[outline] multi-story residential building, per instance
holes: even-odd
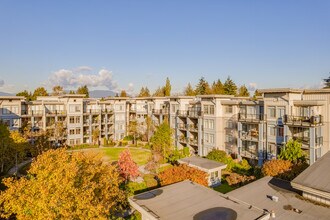
[[[55,141],[65,142],[70,145],[75,145],[85,143],[100,143],[104,140],[121,140],[129,133],[128,129],[131,122],[136,121],[140,127],[138,132],[143,132],[146,125],[146,118],[150,117],[156,126],[167,120],[173,131],[174,145],[181,149],[188,146],[191,153],[205,156],[214,148],[224,150],[235,157],[244,157],[260,165],[266,160],[276,158],[281,150],[291,138],[302,142],[302,149],[307,153],[309,162],[313,163],[329,150],[329,119],[330,89],[313,90],[285,89],[265,89],[260,91],[263,95],[256,100],[248,98],[225,95],[213,95],[183,96],[134,98],[116,97],[101,99],[84,98],[84,95],[70,95],[38,97],[36,101],[27,102],[24,97],[8,96],[0,97],[0,119],[12,129],[18,129],[29,125],[32,130],[54,130],[60,125],[64,127],[65,133],[60,140],[53,137]]]

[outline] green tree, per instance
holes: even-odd
[[[224,84],[224,93],[227,95],[236,95],[237,93],[237,87],[233,80],[229,77],[228,77]]]
[[[163,89],[164,91],[164,96],[170,96],[171,94],[171,86],[169,78],[167,76],[166,81],[166,83]]]
[[[95,144],[99,144],[100,130],[99,128],[95,128],[94,130],[93,128],[92,135],[93,143]]]
[[[138,96],[139,97],[150,97],[150,92],[148,88],[146,87],[142,87]]]
[[[3,182],[8,188],[0,193],[0,212],[2,217],[7,218],[14,214],[17,219],[100,219],[106,220],[110,218],[112,214],[122,211],[122,206],[127,205],[125,193],[120,188],[120,181],[118,172],[116,167],[102,161],[102,155],[91,152],[77,152],[67,153],[65,149],[59,149],[55,150],[50,150],[37,157],[28,171],[28,175],[19,179],[11,178],[5,178]]]
[[[239,88],[238,92],[238,96],[245,97],[249,97],[250,95],[250,94],[246,86],[244,85],[243,85]]]
[[[0,172],[3,173],[12,165],[13,165],[12,162],[14,158],[12,147],[12,140],[10,137],[10,132],[8,127],[0,120],[0,163],[1,167]]]
[[[71,90],[70,89],[69,94],[75,94],[75,91]]]
[[[145,120],[146,126],[146,135],[148,143],[149,145],[150,141],[151,135],[154,131],[155,129],[154,123],[151,117],[149,116],[147,116]]]
[[[17,92],[16,96],[24,96],[25,97],[27,101],[31,101],[32,99],[32,95],[30,91],[30,93],[26,90],[23,91],[18,93]]]
[[[47,90],[43,87],[39,87],[35,89],[32,97],[32,100],[36,100],[37,96],[48,96]]]
[[[323,79],[324,83],[324,87],[323,88],[325,89],[330,88],[330,77],[329,77],[325,79]]]
[[[219,80],[213,82],[211,90],[212,90],[212,94],[224,94],[224,87],[220,79],[217,79]]]
[[[164,97],[164,92],[163,88],[159,87],[158,87],[154,93],[153,96],[156,97]]]
[[[296,140],[290,139],[286,144],[284,148],[284,149],[281,150],[279,157],[281,159],[290,161],[295,164],[296,164],[300,162],[305,162],[306,160],[306,156],[305,152],[301,149],[302,144]]]
[[[253,100],[254,98],[256,100],[258,96],[259,96],[263,95],[257,90],[256,89],[253,96]]]
[[[200,77],[202,78],[200,79],[198,84],[196,85],[195,94],[198,95],[204,95],[211,94],[211,89],[208,82],[206,81],[204,77]]]
[[[120,94],[120,97],[128,97],[128,96],[125,90],[122,90]]]
[[[139,131],[138,124],[137,120],[133,120],[131,121],[130,122],[128,128],[128,130],[130,134],[131,135],[133,136],[133,140],[134,144],[137,144],[136,141],[138,134]]]
[[[187,96],[195,96],[195,92],[193,88],[189,82],[188,84],[184,91],[184,95]]]
[[[171,153],[173,150],[172,142],[173,144],[172,135],[172,131],[168,123],[165,121],[157,128],[153,136],[151,137],[152,149],[160,153],[163,157],[163,158],[167,158]]]
[[[88,97],[89,99],[89,90],[87,86],[88,85],[84,85],[84,86],[79,87],[76,92],[76,94],[85,94],[87,99]]]
[[[58,85],[56,87],[55,85],[52,89],[53,93],[51,94],[55,95],[55,96],[64,94],[64,92],[63,87],[62,87]]]

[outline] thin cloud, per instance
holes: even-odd
[[[86,85],[89,87],[105,87],[112,91],[118,91],[118,86],[117,82],[113,79],[113,75],[111,71],[105,69],[101,69],[99,72],[95,73],[83,74],[85,73],[79,73],[74,70],[61,69],[59,70],[54,72],[49,78],[47,84],[52,87],[52,86],[59,85],[64,87],[65,88],[72,87],[76,87],[84,85]],[[87,70],[87,68],[83,69]]]
[[[251,82],[250,82],[247,87],[249,91],[253,91],[257,89],[257,83]]]

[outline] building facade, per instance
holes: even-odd
[[[265,89],[259,91],[263,95],[254,100],[244,97],[236,97],[228,95],[213,95],[185,96],[133,98],[114,97],[103,99],[96,99],[84,98],[84,95],[70,95],[38,97],[36,101],[28,102],[24,97],[0,96],[0,119],[13,130],[28,126],[33,130],[56,130],[61,125],[65,131],[60,141],[65,142],[69,145],[90,144],[102,144],[104,140],[120,141],[130,133],[130,126],[133,122],[138,124],[140,133],[145,131],[148,117],[156,127],[166,120],[173,130],[174,145],[180,149],[187,147],[192,154],[205,156],[214,148],[223,150],[235,157],[248,159],[260,165],[265,161],[277,157],[281,150],[290,139],[297,140],[302,143],[302,148],[308,156],[309,163],[313,163],[324,154],[329,151],[329,136],[330,90]]]

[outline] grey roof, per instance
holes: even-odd
[[[330,209],[325,207],[316,205],[310,202],[297,198],[297,191],[292,189],[290,182],[285,181],[278,179],[270,177],[265,177],[226,194],[227,195],[237,198],[253,205],[270,211],[273,210],[278,220],[296,219],[302,220],[307,219],[329,219],[330,213]],[[291,205],[291,207],[303,211],[299,214],[291,210],[287,210]],[[270,197],[274,196],[278,197],[278,202],[273,201]]]
[[[265,220],[269,218],[269,214],[263,210],[217,192],[213,190],[192,182],[190,181],[184,181],[170,185],[143,193],[137,195],[128,199],[131,205],[143,214],[148,215],[150,219],[178,219],[182,220],[201,219],[226,219],[230,220],[235,219],[246,220],[257,219],[263,216]]]
[[[305,170],[292,181],[292,183],[294,186],[298,184],[299,185],[303,187],[324,192],[328,194],[330,193],[330,174],[329,170],[330,164],[330,152],[328,152],[313,164]]]
[[[196,156],[191,156],[193,157],[189,157],[178,160],[179,163],[183,163],[194,166],[200,168],[204,169],[209,170],[217,168],[225,168],[226,166],[226,164],[218,162],[204,158]]]

